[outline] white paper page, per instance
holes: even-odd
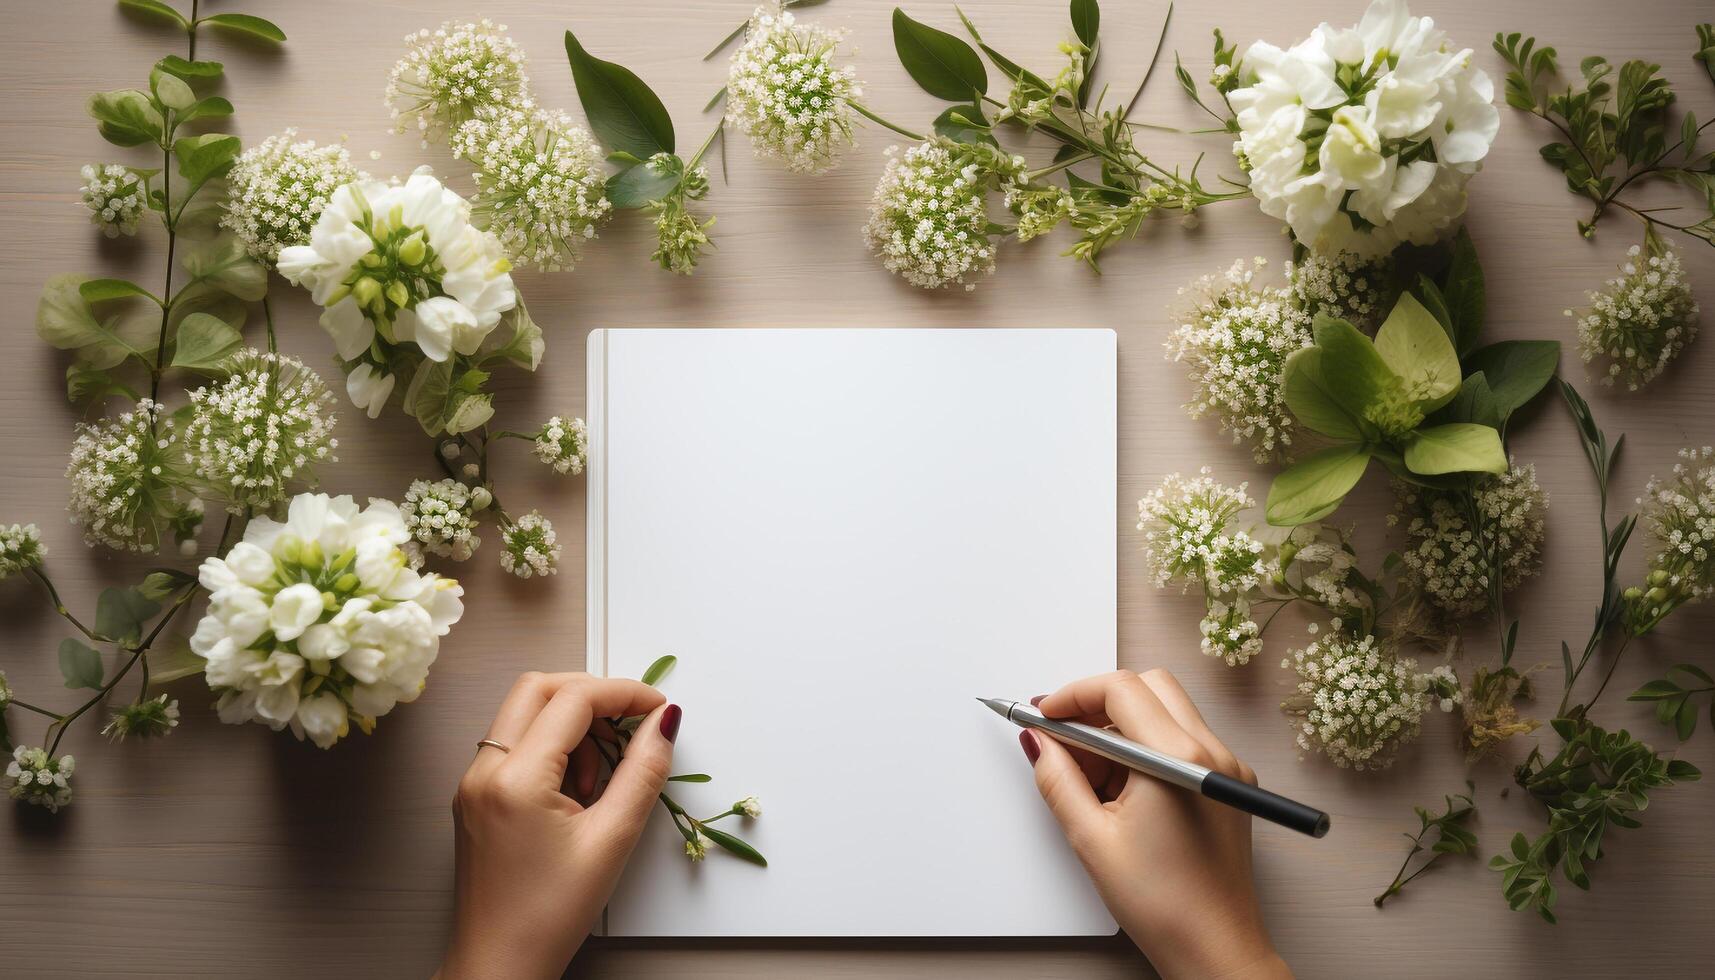
[[[685,709],[674,771],[711,773],[713,783],[669,787],[694,816],[713,815],[749,793],[761,797],[762,819],[722,821],[770,859],[764,870],[717,851],[693,866],[665,812],[658,808],[608,909],[610,936],[1031,936],[1111,934],[1116,928],[1037,795],[1014,729],[974,698],[1025,698],[1116,665],[1116,342],[1111,330],[600,330],[591,335],[591,670],[634,678],[663,653],[680,657],[663,690]]]

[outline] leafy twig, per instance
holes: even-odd
[[[1478,838],[1464,826],[1477,811],[1470,793],[1474,792],[1474,784],[1467,780],[1468,793],[1445,796],[1446,806],[1440,814],[1432,814],[1423,807],[1413,807],[1422,825],[1415,835],[1405,834],[1412,845],[1390,885],[1372,901],[1380,909],[1387,899],[1400,893],[1406,885],[1427,871],[1445,854],[1469,854],[1474,852]],[[1407,870],[1413,858],[1427,850],[1431,856],[1408,875]],[[1433,839],[1428,838],[1433,830]]]

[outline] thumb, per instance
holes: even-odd
[[[677,705],[669,704],[657,708],[640,722],[600,799],[589,810],[610,826],[615,834],[632,843],[638,838],[671,771],[673,741],[679,726],[681,710]]]
[[[1020,741],[1033,767],[1036,785],[1041,795],[1068,838],[1077,839],[1102,812],[1101,804],[1083,772],[1068,750],[1057,740],[1038,731],[1027,729],[1020,732]]]

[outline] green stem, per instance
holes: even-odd
[[[275,328],[269,297],[265,294],[262,299],[262,303],[265,316],[265,320],[267,347],[269,353],[278,353]]]
[[[1095,158],[1095,154],[1089,153],[1080,153],[1044,168],[1026,173],[1027,179],[1032,181],[1070,167],[1087,160]]]
[[[699,165],[703,157],[714,142],[724,131],[725,118],[723,116],[710,133],[696,152],[687,163],[685,168],[687,172],[692,170]]]
[[[55,611],[92,641],[98,643],[111,642],[111,639],[92,630],[78,619],[63,602],[56,588],[46,574],[38,568],[27,568],[26,572],[42,585],[49,595]]]
[[[61,717],[57,713],[22,700],[14,698],[5,703],[8,705],[13,706],[45,716],[57,720]]]
[[[874,122],[905,137],[914,141],[921,142],[925,141],[927,137],[896,125],[881,117],[860,103],[852,100],[847,100],[847,104],[855,111]]]

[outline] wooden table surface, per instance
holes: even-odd
[[[609,225],[575,273],[518,277],[549,343],[540,375],[500,374],[500,422],[521,429],[552,413],[582,413],[585,333],[594,327],[813,325],[934,326],[1101,325],[1120,333],[1119,659],[1126,668],[1171,667],[1229,743],[1275,788],[1332,811],[1336,832],[1318,843],[1259,825],[1255,861],[1268,921],[1286,958],[1307,976],[1606,976],[1706,969],[1715,952],[1715,838],[1710,780],[1660,793],[1641,831],[1611,833],[1590,895],[1566,887],[1558,929],[1506,909],[1487,861],[1519,829],[1538,829],[1540,810],[1507,788],[1514,758],[1465,767],[1450,717],[1437,714],[1390,772],[1358,775],[1297,756],[1278,704],[1289,687],[1278,656],[1302,634],[1287,623],[1259,663],[1233,670],[1196,652],[1197,597],[1150,588],[1136,553],[1135,500],[1169,472],[1211,464],[1222,478],[1266,487],[1267,476],[1210,424],[1184,418],[1185,375],[1161,356],[1176,287],[1244,256],[1286,257],[1278,226],[1246,202],[1213,207],[1195,231],[1165,221],[1109,255],[1101,278],[1059,255],[1065,237],[1001,250],[1000,274],[973,293],[917,291],[881,270],[858,235],[890,135],[872,126],[842,169],[824,178],[795,178],[755,160],[737,139],[710,196],[719,248],[689,281],[653,268],[649,228],[630,214]],[[553,478],[516,444],[497,453],[506,498],[541,506],[568,545],[558,578],[520,582],[499,571],[491,543],[466,567],[467,615],[446,642],[424,696],[327,753],[256,726],[222,727],[195,681],[178,685],[185,722],[168,740],[110,746],[86,723],[65,739],[79,760],[74,804],[59,817],[0,806],[0,972],[9,975],[424,976],[437,963],[450,917],[450,793],[501,696],[519,671],[575,669],[584,662],[583,485]],[[90,91],[141,85],[153,60],[183,50],[181,37],[118,13],[107,0],[74,0],[10,10],[0,46],[0,89],[8,92],[0,159],[0,520],[42,524],[55,577],[74,606],[89,610],[100,587],[132,580],[137,564],[86,549],[63,516],[65,458],[76,413],[63,401],[63,360],[30,329],[40,284],[62,270],[155,278],[162,249],[100,238],[77,201],[78,166],[95,160],[152,161],[103,144],[82,109]],[[590,50],[635,69],[661,93],[692,146],[713,121],[699,110],[722,81],[723,63],[698,59],[748,13],[747,0],[574,4],[544,0],[299,0],[257,6],[292,36],[278,53],[207,35],[202,56],[225,60],[236,131],[250,142],[291,125],[322,142],[347,136],[359,165],[386,174],[448,159],[389,132],[380,91],[406,33],[451,17],[492,16],[524,43],[542,102],[577,109],[560,33],[572,26]],[[1585,210],[1537,155],[1546,127],[1503,106],[1501,136],[1471,191],[1469,223],[1489,275],[1489,338],[1573,337],[1562,311],[1609,275],[1640,229],[1616,212],[1589,243],[1572,226]],[[1128,942],[1116,939],[1068,943],[919,941],[591,944],[573,970],[588,976],[889,976],[1128,977],[1146,969]],[[1487,43],[1497,29],[1537,31],[1573,65],[1586,54],[1658,60],[1700,119],[1715,111],[1715,92],[1690,58],[1702,2],[1420,2],[1499,81],[1503,69]],[[1544,573],[1514,597],[1524,619],[1518,661],[1551,664],[1542,683],[1559,688],[1558,641],[1582,641],[1599,587],[1592,483],[1565,412],[1552,403],[1527,417],[1512,444],[1552,495]],[[1601,423],[1628,436],[1617,497],[1627,503],[1681,446],[1712,442],[1713,340],[1701,341],[1643,396],[1586,387]],[[344,405],[330,491],[398,497],[410,478],[433,474],[430,443],[397,411],[373,423]],[[1355,22],[1358,0],[1292,3],[1180,4],[1166,45],[1205,77],[1210,27],[1221,23],[1233,39],[1292,43],[1320,21]],[[1379,913],[1370,902],[1399,864],[1412,807],[1461,788],[1476,779],[1482,860],[1451,859]],[[851,30],[868,102],[886,116],[924,125],[938,108],[897,66],[881,0],[839,0],[800,16]],[[24,698],[66,705],[53,651],[66,630],[24,582],[0,588],[0,664]],[[1668,742],[1646,709],[1618,696],[1672,662],[1706,659],[1715,607],[1678,614],[1651,640],[1633,645],[1598,716]],[[996,48],[1048,69],[1068,23],[1060,2],[968,0],[964,6]],[[1163,4],[1110,0],[1104,12],[1102,78],[1129,92],[1153,44]],[[330,370],[331,348],[303,291],[276,285],[283,348]],[[1382,553],[1388,490],[1373,474],[1338,517],[1355,523],[1372,565]],[[1163,63],[1140,105],[1141,118],[1187,127],[1199,124]],[[1233,166],[1219,137],[1148,136],[1159,159]],[[1689,242],[1687,270],[1710,300],[1715,250]],[[1715,742],[1705,726],[1679,753],[1710,772]],[[955,30],[952,3],[918,1],[912,15]],[[35,722],[13,710],[14,728],[34,736]],[[695,735],[700,704],[689,703],[685,735]]]

